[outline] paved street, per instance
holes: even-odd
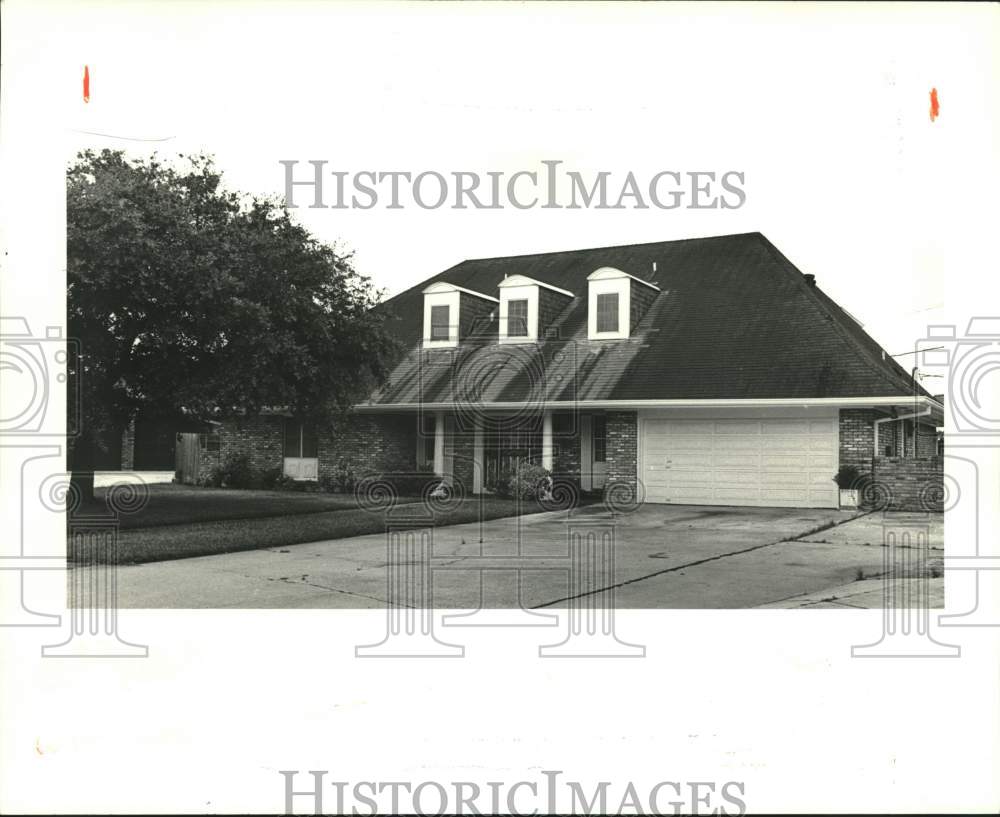
[[[650,505],[617,519],[614,582],[617,606],[624,608],[866,607],[881,605],[884,521],[900,529],[915,522],[926,527],[928,521],[900,513],[887,520],[877,514],[863,516],[847,511]],[[385,534],[123,567],[119,571],[119,605],[126,608],[366,608],[383,606],[387,595],[387,551]],[[535,560],[521,572],[521,600],[524,607],[561,606],[568,597],[584,592],[604,598],[610,583],[571,587],[567,558],[567,523],[609,529],[610,520],[602,508],[586,508],[569,518],[564,512],[438,528],[434,532],[433,606],[440,608],[513,607],[518,603],[517,575],[504,560],[518,552]],[[936,558],[943,556],[941,515],[930,518],[931,576]],[[941,603],[943,579],[933,578],[931,598]]]

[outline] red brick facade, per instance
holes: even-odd
[[[354,415],[318,434],[319,478],[331,476],[342,457],[357,476],[378,471],[410,472],[416,469],[417,447],[425,442],[419,438],[415,414],[395,415]],[[879,425],[879,449],[894,454],[905,446],[907,457],[881,456],[874,460],[876,481],[886,485],[897,508],[917,508],[932,495],[939,497],[942,478],[941,459],[933,457],[936,437],[933,427],[912,423],[904,435],[904,421],[889,421]],[[222,430],[218,455],[205,452],[206,464],[225,460],[231,454],[245,452],[256,469],[264,470],[282,465],[284,417],[262,417],[228,425]],[[636,487],[638,451],[636,411],[614,411],[606,413],[607,481]],[[845,409],[840,412],[839,456],[841,465],[854,465],[864,474],[873,474],[874,421],[888,415],[873,409]],[[457,422],[449,422],[447,453],[451,456],[453,475],[468,496],[475,487],[474,433]],[[555,418],[553,440],[553,473],[576,476],[580,474],[580,449],[579,430],[569,414]]]
[[[638,459],[637,438],[637,412],[606,412],[606,429],[607,483],[622,483],[634,487],[637,483],[637,463]]]
[[[874,478],[888,503],[886,509],[891,510],[920,511],[943,511],[943,458],[934,456],[925,458],[905,458],[885,457],[875,458]]]
[[[317,432],[318,444],[318,467],[320,479],[331,476],[342,458],[357,475],[384,470],[413,471],[416,459],[416,418],[412,415],[366,416],[354,415]],[[261,471],[282,466],[285,418],[277,416],[263,416],[256,418],[225,423],[220,433],[220,462],[235,454],[246,454],[254,468]]]

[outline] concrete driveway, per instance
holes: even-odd
[[[554,513],[437,528],[433,535],[433,606],[440,608],[512,608],[520,603],[526,607],[559,607],[580,591],[605,599],[612,584],[619,608],[715,608],[835,606],[862,582],[883,573],[882,518],[845,511],[649,505],[613,521],[602,508],[586,508],[573,515]],[[347,539],[123,567],[118,574],[119,606],[127,608],[364,608],[384,606],[387,595],[387,547],[384,533]],[[616,535],[614,580],[571,587],[567,556],[567,527],[580,524],[605,531],[613,527]],[[513,571],[508,560],[519,553],[532,559],[530,570]],[[940,517],[931,542],[941,548]],[[403,559],[403,570],[415,569],[415,559]],[[839,606],[878,606],[860,603]]]

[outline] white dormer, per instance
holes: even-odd
[[[561,305],[575,296],[571,292],[523,275],[507,276],[499,285],[500,300],[499,343],[524,343],[537,341],[540,336],[540,317],[541,313],[553,311],[544,309],[552,300]]]
[[[607,340],[626,339],[641,315],[660,291],[657,286],[613,267],[601,267],[588,276],[588,339],[593,340]],[[633,311],[633,301],[636,307]]]
[[[438,282],[424,288],[423,348],[444,348],[457,346],[462,336],[462,328],[466,327],[467,333],[478,317],[487,320],[487,316],[499,302],[496,298],[445,282]]]

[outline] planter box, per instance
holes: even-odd
[[[859,491],[856,489],[840,489],[839,494],[839,499],[840,507],[845,508],[857,508],[859,501]]]

